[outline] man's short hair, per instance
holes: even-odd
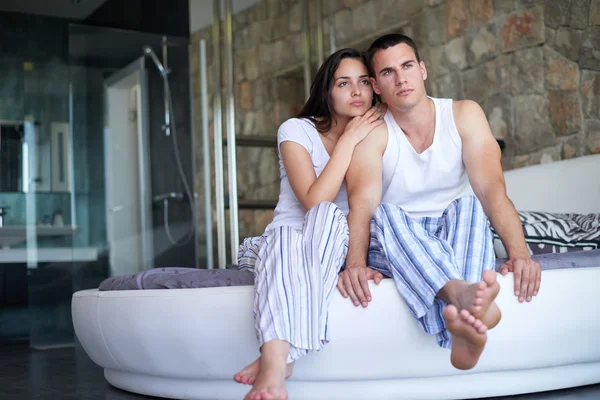
[[[371,77],[376,77],[375,72],[373,68],[373,59],[375,54],[380,50],[384,50],[388,48],[399,44],[404,43],[411,47],[414,51],[416,58],[417,62],[421,62],[418,51],[417,46],[413,39],[405,35],[396,33],[391,34],[383,35],[374,41],[369,48],[367,52],[367,66],[369,73]]]

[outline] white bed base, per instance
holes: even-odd
[[[458,371],[449,363],[449,351],[438,347],[433,337],[424,333],[413,319],[391,280],[385,280],[377,287],[371,282],[373,300],[367,309],[356,308],[336,292],[331,304],[329,320],[332,340],[322,352],[308,355],[298,361],[288,385],[290,399],[464,399],[544,391],[591,384],[600,382],[600,321],[597,304],[600,291],[600,267],[545,271],[543,275],[541,290],[533,302],[520,304],[512,293],[513,275],[498,278],[502,289],[497,299],[503,314],[502,322],[489,333],[488,343],[478,365],[470,371]],[[259,356],[252,314],[253,286],[201,289],[156,290],[103,292],[88,290],[74,293],[72,305],[75,332],[84,349],[93,361],[105,369],[105,377],[113,386],[133,392],[175,399],[241,399],[250,387],[232,381],[233,374]],[[510,195],[518,209],[564,212],[600,212],[600,154],[562,162],[531,167],[505,173]],[[551,194],[540,177],[548,173],[556,184]]]

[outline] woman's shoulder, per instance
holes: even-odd
[[[279,129],[294,129],[299,127],[306,128],[310,128],[315,129],[315,126],[313,122],[308,118],[302,117],[300,118],[296,117],[292,117],[283,122],[280,126]]]
[[[290,118],[282,123],[279,127],[278,131],[278,135],[283,136],[293,136],[300,135],[307,136],[305,135],[312,136],[316,131],[314,123],[310,119],[306,118],[295,118]]]

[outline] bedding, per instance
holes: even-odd
[[[176,267],[168,268],[157,268],[143,271],[133,275],[111,277],[104,280],[99,287],[99,291],[126,290],[165,289],[198,288],[254,285],[253,273],[245,271],[240,271],[234,266],[229,266],[229,268],[212,270]],[[548,270],[568,268],[577,268],[600,267],[600,249],[591,251],[583,251],[574,253],[540,254],[532,256],[541,264],[543,270]],[[496,270],[498,271],[500,266],[507,259],[499,257],[496,261]]]
[[[519,217],[521,221],[526,242],[531,255],[554,253],[562,253],[600,249],[600,214],[555,213],[526,211],[518,211]],[[500,238],[494,230],[495,248],[501,246]],[[504,255],[497,252],[497,256]]]

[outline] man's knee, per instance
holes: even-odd
[[[467,212],[473,214],[479,214],[485,216],[485,212],[481,203],[478,198],[474,195],[467,195],[458,198],[453,201],[450,205],[447,210],[448,211],[454,210],[456,212]]]

